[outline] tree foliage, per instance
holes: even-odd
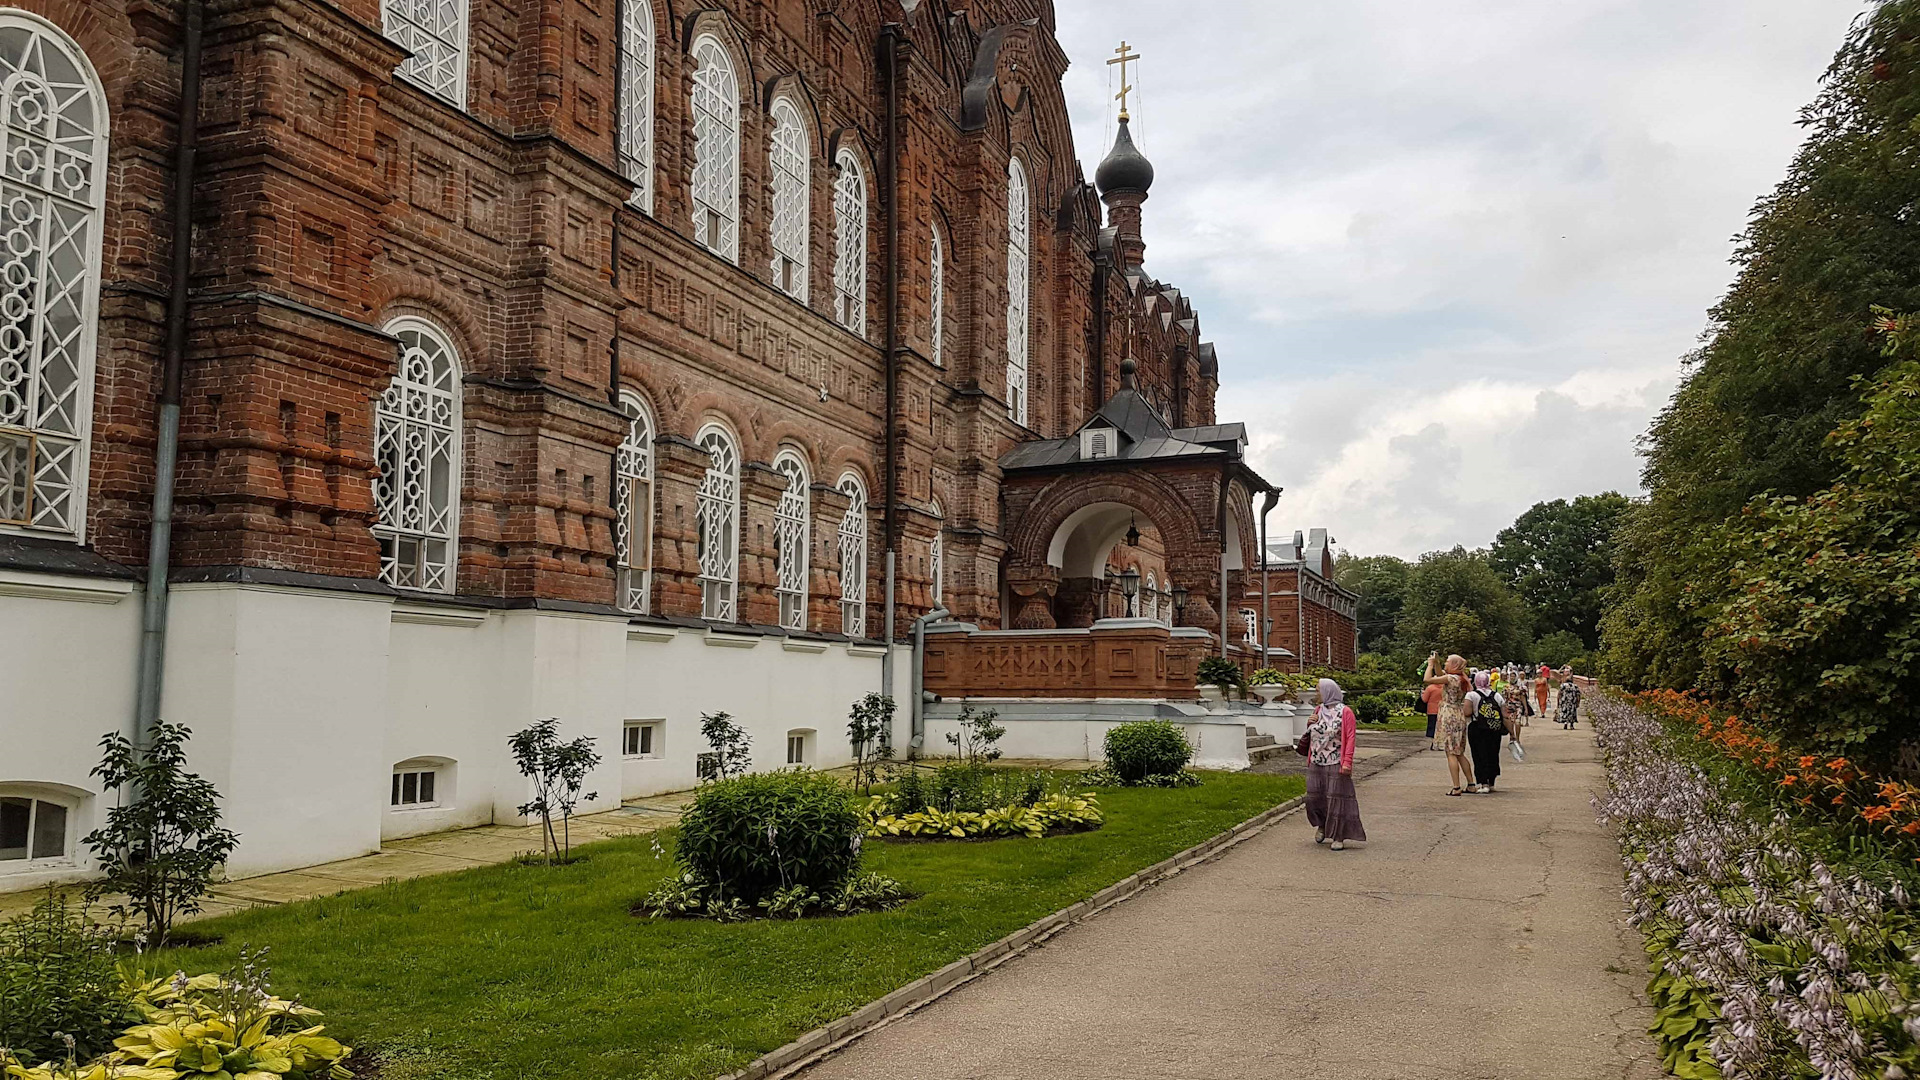
[[[1532,615],[1483,553],[1456,546],[1452,551],[1427,553],[1413,567],[1407,583],[1401,615],[1394,632],[1398,651],[1456,653],[1478,662],[1493,663],[1524,655],[1530,643]]]
[[[1359,594],[1357,621],[1361,652],[1379,651],[1394,632],[1403,608],[1406,590],[1414,568],[1407,561],[1390,555],[1356,557],[1342,553],[1336,563],[1334,577],[1336,583]]]
[[[1611,536],[1632,504],[1616,491],[1597,495],[1537,503],[1497,536],[1487,555],[1491,564],[1535,613],[1538,633],[1566,632],[1577,636],[1586,650],[1597,646],[1604,589],[1613,582]]]
[[[1847,464],[1827,434],[1859,416],[1863,406],[1856,379],[1875,375],[1885,363],[1871,332],[1875,303],[1910,311],[1920,306],[1920,171],[1911,164],[1920,154],[1920,0],[1888,0],[1856,23],[1826,74],[1821,91],[1801,116],[1809,135],[1781,184],[1758,204],[1736,252],[1737,280],[1713,311],[1707,341],[1689,360],[1685,381],[1647,434],[1644,482],[1650,496],[1628,514],[1616,553],[1617,578],[1603,623],[1603,674],[1626,685],[1686,687],[1715,678],[1707,642],[1721,624],[1714,591],[1740,554],[1723,543],[1718,527],[1758,496],[1804,498],[1838,480]]]

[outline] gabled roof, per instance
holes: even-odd
[[[1134,388],[1132,360],[1122,364],[1123,387],[1072,435],[1061,439],[1028,441],[1016,446],[1000,459],[1004,470],[1052,468],[1082,463],[1080,434],[1088,429],[1111,428],[1118,434],[1113,454],[1089,462],[1102,464],[1237,454],[1248,441],[1244,424],[1222,424],[1172,429],[1147,399]]]

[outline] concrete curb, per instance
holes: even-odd
[[[896,990],[841,1019],[810,1032],[719,1080],[763,1080],[790,1076],[875,1029],[924,1006],[1068,928],[1198,864],[1208,861],[1304,807],[1303,795],[1261,813],[1201,843],[1127,877],[1084,900],[1049,915],[929,975]]]

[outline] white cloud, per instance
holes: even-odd
[[[1088,172],[1103,154],[1112,125],[1105,57],[1123,36],[1142,52],[1135,133],[1159,173],[1145,216],[1149,271],[1192,295],[1222,357],[1224,417],[1253,424],[1255,466],[1287,490],[1274,527],[1327,526],[1351,550],[1409,555],[1458,543],[1479,547],[1535,500],[1638,486],[1634,440],[1665,400],[1732,272],[1726,262],[1752,203],[1779,179],[1802,135],[1794,122],[1854,15],[1859,0],[1459,0],[1344,0],[1340,3],[1204,0],[1189,7],[1204,16],[1174,20],[1149,0],[1057,0],[1059,33],[1073,59],[1067,90]]]

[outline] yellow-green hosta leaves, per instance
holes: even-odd
[[[873,796],[863,811],[868,817],[868,836],[931,837],[959,838],[1022,835],[1038,839],[1053,831],[1070,831],[1096,827],[1104,821],[1095,796],[1088,794],[1054,794],[1038,800],[1031,806],[1017,804],[988,809],[983,812],[943,811],[932,808],[899,815],[891,814],[887,796]]]

